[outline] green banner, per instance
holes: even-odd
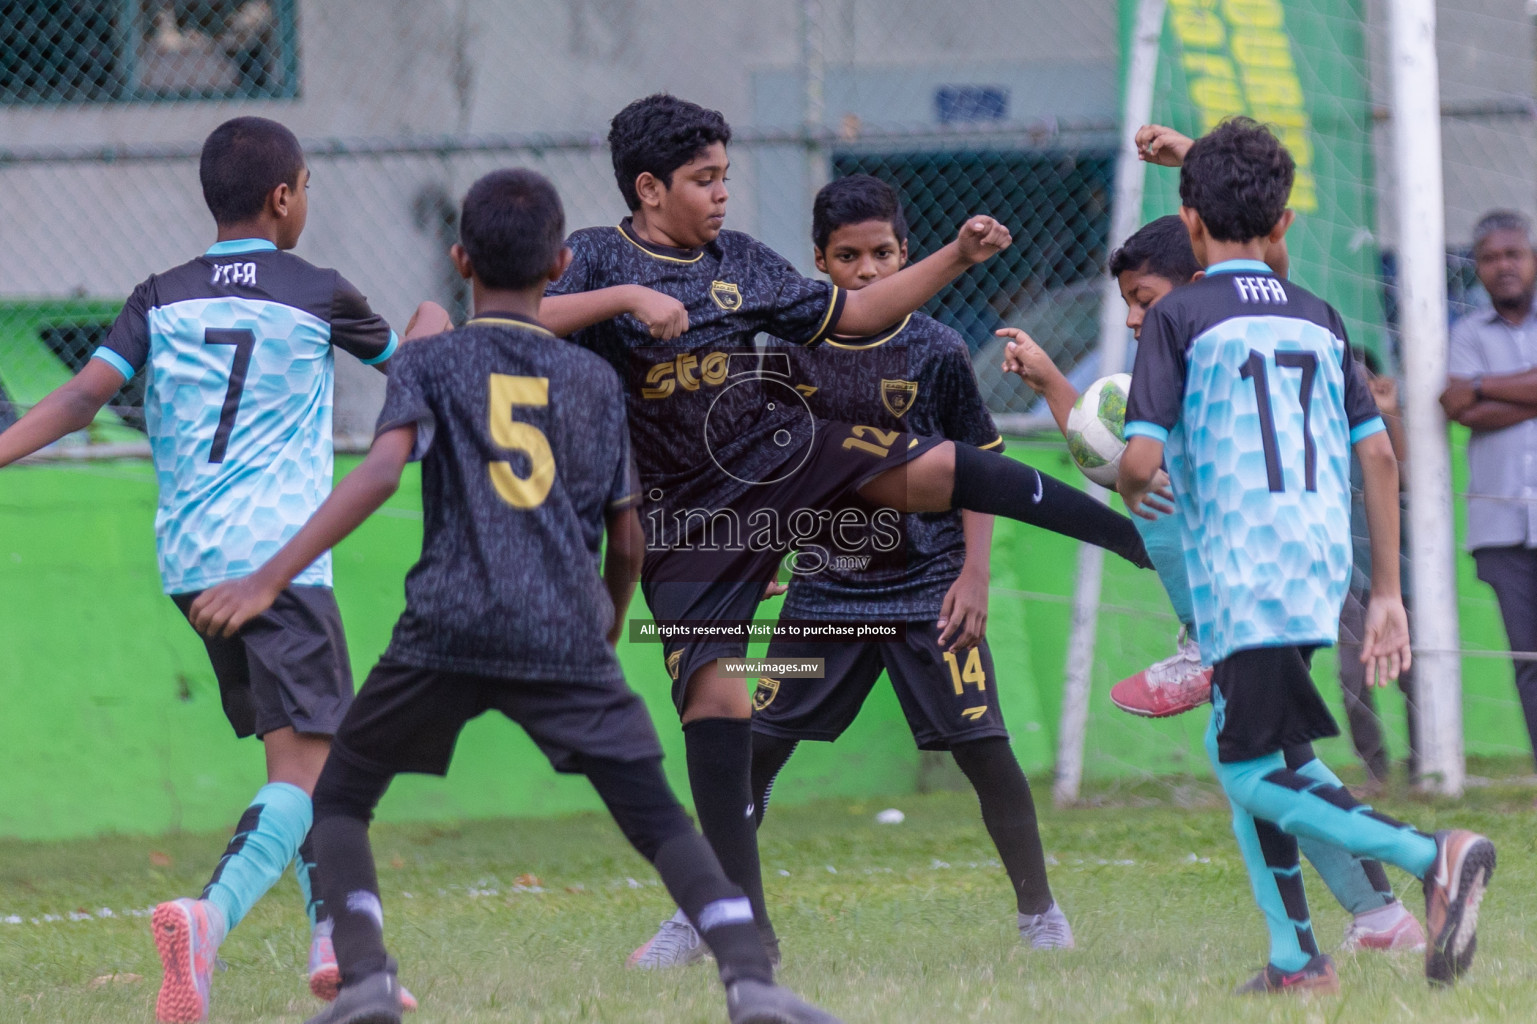
[[[1334,305],[1342,313],[1354,342],[1380,349],[1384,334],[1379,252],[1375,236],[1371,115],[1362,0],[1168,0],[1158,63],[1153,120],[1193,136],[1204,134],[1226,117],[1244,114],[1273,126],[1298,163],[1291,203],[1298,219],[1288,235],[1292,278]],[[1176,211],[1179,205],[1177,171],[1150,167],[1143,213],[1149,219]],[[1121,0],[1123,72],[1139,0]]]

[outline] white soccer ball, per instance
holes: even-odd
[[[1098,379],[1081,393],[1069,413],[1066,437],[1069,451],[1076,465],[1093,482],[1107,488],[1115,487],[1120,459],[1126,447],[1124,435],[1127,398],[1131,381],[1130,374],[1120,373]]]
[[[886,825],[894,825],[903,823],[905,820],[905,814],[900,809],[893,808],[880,811],[876,816],[876,821],[881,824]]]

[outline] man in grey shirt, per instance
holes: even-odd
[[[1468,453],[1470,475],[1467,520],[1467,545],[1475,559],[1479,578],[1495,589],[1512,652],[1537,652],[1537,307],[1537,262],[1530,219],[1517,212],[1499,210],[1486,214],[1473,230],[1476,274],[1492,300],[1492,309],[1471,313],[1455,324],[1450,335],[1449,383],[1440,400],[1448,417],[1472,430]],[[1533,747],[1537,753],[1537,660],[1515,660],[1516,683]]]

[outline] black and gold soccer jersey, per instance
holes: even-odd
[[[1230,261],[1209,267],[1205,279],[1179,288],[1150,311],[1139,345],[1126,414],[1126,437],[1146,436],[1166,443],[1166,461],[1175,495],[1200,647],[1208,664],[1250,647],[1333,644],[1351,569],[1349,470],[1352,444],[1385,428],[1354,359],[1340,317],[1327,303],[1255,261]]]
[[[418,431],[414,457],[422,461],[423,546],[421,558],[406,578],[406,604],[386,657],[417,667],[518,679],[599,681],[622,678],[617,660],[606,639],[615,612],[599,571],[599,552],[607,516],[636,501],[619,380],[601,358],[561,341],[532,321],[503,314],[484,314],[455,331],[403,345],[394,359],[378,433],[413,423]]]
[[[623,380],[634,452],[646,502],[674,514],[721,508],[755,485],[774,479],[775,471],[811,440],[811,417],[790,384],[787,366],[760,360],[753,339],[761,331],[807,346],[821,342],[837,323],[844,295],[837,287],[805,278],[785,259],[748,235],[727,230],[701,249],[683,250],[653,245],[638,238],[627,220],[617,227],[582,229],[568,239],[574,261],[548,294],[570,294],[624,284],[638,284],[672,296],[687,305],[690,329],[673,342],[660,342],[633,316],[624,315],[576,333],[571,340],[608,360]]]
[[[891,330],[865,339],[831,338],[813,350],[787,347],[797,386],[818,418],[945,438],[996,451],[1004,444],[978,390],[968,348],[957,332],[922,314],[913,314]],[[821,620],[924,619],[938,616],[944,597],[964,564],[965,548],[960,512],[890,515],[901,523],[897,530],[841,531],[832,529],[819,538],[829,557],[810,562],[819,571],[794,574],[782,613],[788,618]]]

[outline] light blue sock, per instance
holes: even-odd
[[[255,903],[282,875],[308,833],[312,822],[312,806],[310,798],[301,788],[285,783],[269,783],[259,791],[241,818],[234,835],[203,893],[222,913],[228,930],[232,931]]]
[[[1133,515],[1133,522],[1143,540],[1145,548],[1180,623],[1188,627],[1194,621],[1193,602],[1185,559],[1180,517],[1176,515],[1160,515],[1156,520],[1148,520]]]
[[[1355,917],[1397,902],[1379,866],[1374,868],[1378,877],[1374,881],[1360,858],[1337,846],[1312,839],[1299,839],[1299,847],[1339,903]],[[1343,782],[1322,762],[1316,758],[1296,769],[1297,773],[1332,786],[1343,788]]]
[[[1435,858],[1436,848],[1433,838],[1362,805],[1344,806],[1344,802],[1354,802],[1343,789],[1287,769],[1280,753],[1244,762],[1221,763],[1216,760],[1216,708],[1208,734],[1208,749],[1224,792],[1253,817],[1274,823],[1279,829],[1295,836],[1336,846],[1358,857],[1370,857],[1399,867],[1417,878],[1423,878]]]
[[[1258,822],[1239,801],[1229,794],[1235,838],[1251,884],[1251,891],[1265,919],[1270,938],[1269,963],[1283,971],[1299,971],[1319,951],[1313,934],[1302,882],[1296,842],[1267,822]],[[1221,709],[1221,694],[1214,689],[1216,705],[1206,736],[1206,747],[1219,781],[1226,788],[1223,766],[1217,759],[1217,722]],[[1264,760],[1284,769],[1284,756],[1279,751]]]

